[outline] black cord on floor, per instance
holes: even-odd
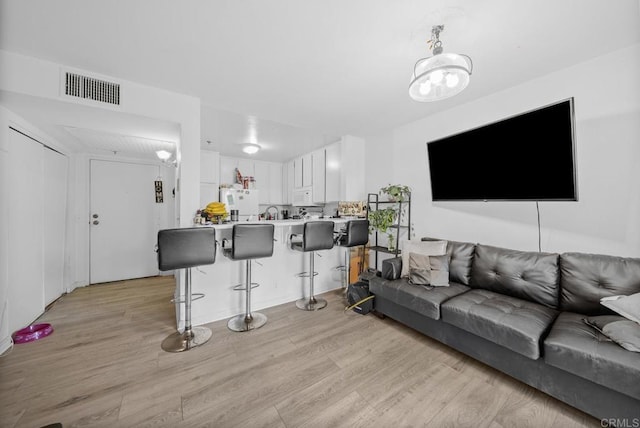
[[[538,244],[539,252],[541,252],[541,235],[540,216],[539,203],[537,200],[536,202],[537,215],[538,233]]]

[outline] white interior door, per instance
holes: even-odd
[[[90,265],[90,283],[99,283],[158,275],[156,254],[154,250],[160,225],[161,204],[156,204],[154,182],[161,172],[158,166],[109,161],[91,160]]]
[[[51,303],[65,292],[64,286],[65,242],[67,195],[67,157],[55,151],[43,146],[44,158],[44,183],[43,206],[46,207],[41,218],[44,228],[44,293],[45,305]]]

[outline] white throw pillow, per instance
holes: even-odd
[[[640,292],[629,296],[620,295],[602,298],[600,302],[602,305],[612,310],[630,320],[640,324]]]
[[[402,266],[401,277],[409,277],[409,253],[415,253],[430,256],[446,255],[447,241],[417,241],[405,240],[400,242],[402,243],[401,248]]]

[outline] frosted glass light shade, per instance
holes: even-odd
[[[422,102],[427,102],[440,100],[448,98],[457,94],[464,90],[469,83],[472,66],[470,58],[465,55],[461,55],[453,53],[441,53],[428,58],[421,59],[416,63],[409,87],[409,94],[412,99]]]
[[[249,143],[244,145],[242,151],[248,154],[252,154],[257,153],[260,149],[261,147],[257,144],[253,144]]]
[[[172,155],[170,152],[163,150],[159,150],[155,152],[157,156],[160,160],[164,161],[168,160],[171,156]]]

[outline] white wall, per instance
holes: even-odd
[[[60,78],[67,66],[0,50],[0,91],[35,97],[42,99],[83,105],[89,113],[102,112],[105,116],[104,130],[108,130],[110,119],[114,119],[112,112],[170,122],[180,128],[180,140],[177,148],[180,167],[175,175],[176,189],[176,211],[179,226],[191,226],[193,215],[199,207],[200,145],[200,99],[115,78],[121,86],[122,105],[118,107],[88,102],[78,102],[60,95]],[[88,156],[77,155],[72,157],[70,164],[69,214],[70,230],[67,240],[76,244],[65,259],[65,284],[69,289],[88,284],[88,244],[89,240],[88,211]],[[0,125],[6,125],[9,116],[18,118],[13,112],[2,107]],[[4,300],[2,275],[0,271],[0,298]],[[4,252],[0,249],[0,269],[5,261]],[[92,71],[72,70],[94,76]],[[167,182],[166,186],[169,190],[175,186]],[[0,332],[0,341],[5,337],[4,332]],[[0,234],[4,226],[0,222]],[[0,299],[0,308],[5,303]],[[4,147],[0,140],[0,151]]]
[[[538,249],[537,219],[535,202],[432,202],[426,152],[427,142],[571,97],[575,98],[576,140],[579,202],[540,202],[543,251],[556,252],[575,251],[640,257],[640,108],[640,45],[635,45],[530,81],[526,83],[408,124],[381,135],[367,136],[367,183],[369,188],[390,183],[408,184],[413,190],[412,218],[416,228],[416,237],[432,236],[534,251]],[[455,179],[455,159],[451,160],[451,175]]]
[[[181,226],[191,225],[193,215],[199,207],[199,186],[200,116],[200,100],[197,98],[119,79],[115,75],[112,79],[121,84],[121,95],[122,103],[119,107],[85,102],[88,109],[101,109],[107,111],[113,111],[172,122],[180,126],[180,140],[178,144],[178,159],[181,165],[178,174],[180,182],[180,192],[177,200]],[[0,90],[66,102],[77,103],[77,101],[60,95],[60,75],[69,67],[51,62],[0,50]],[[74,69],[73,71],[96,76],[93,72]]]

